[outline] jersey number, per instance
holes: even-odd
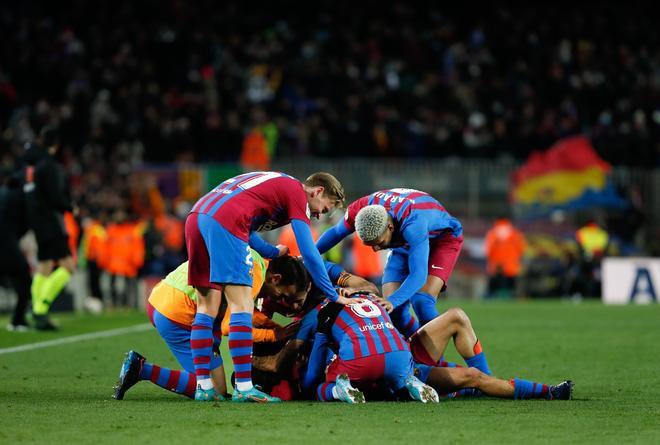
[[[247,254],[245,258],[245,264],[249,266],[251,269],[253,266],[253,259],[250,248],[248,245],[246,248]]]
[[[363,302],[359,303],[349,304],[350,307],[353,312],[362,318],[375,318],[380,316],[381,312],[380,308],[374,303],[368,300],[364,300]]]
[[[244,190],[247,190],[256,186],[262,183],[271,179],[277,178],[282,176],[282,174],[277,172],[264,172],[242,183],[238,187]]]

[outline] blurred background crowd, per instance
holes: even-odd
[[[644,9],[617,4],[556,6],[481,6],[477,16],[471,8],[447,7],[431,2],[275,2],[256,5],[233,1],[77,1],[53,2],[28,0],[0,10],[0,174],[4,179],[20,168],[25,144],[34,141],[43,126],[57,126],[60,137],[59,162],[64,166],[77,210],[71,224],[81,267],[89,263],[114,276],[163,276],[185,258],[181,222],[202,189],[243,170],[276,168],[288,159],[437,159],[458,167],[473,160],[513,166],[523,163],[534,150],[545,149],[563,137],[586,135],[601,158],[616,167],[654,171],[660,167],[660,46],[656,20]],[[576,231],[589,222],[625,238],[620,245],[608,242],[598,251],[657,253],[651,240],[657,229],[644,213],[649,204],[634,184],[626,184],[627,210],[613,219],[608,213],[583,213],[575,217],[555,212],[543,222],[521,222],[522,227],[541,227],[556,238],[550,243],[545,235],[518,242],[521,255],[555,258],[552,265],[541,269],[539,281],[557,275],[552,285],[529,284],[523,294],[594,294],[596,287],[576,290],[570,276],[584,270],[584,248]],[[465,222],[467,235],[479,240],[481,252],[466,247],[467,271],[476,268],[492,277],[490,287],[514,288],[503,268],[490,265],[487,234],[497,216],[510,216],[504,199],[502,210],[488,215],[474,215],[447,207]],[[171,190],[161,168],[170,169],[177,165],[222,165],[215,181]],[[354,269],[359,262],[350,244],[334,258]],[[535,271],[522,265],[512,275]],[[377,277],[377,265],[365,271]],[[441,190],[433,194],[444,203]],[[192,169],[192,183],[200,173]],[[416,187],[415,182],[395,185]]]

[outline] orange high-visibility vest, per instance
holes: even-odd
[[[270,169],[270,156],[268,147],[268,143],[262,132],[258,129],[255,129],[249,132],[244,139],[240,158],[240,162],[245,171],[265,171]]]
[[[354,262],[353,273],[358,276],[366,278],[371,277],[377,277],[383,274],[383,265],[379,254],[373,251],[372,247],[365,245],[355,234],[354,236],[352,250]]]
[[[75,263],[77,260],[77,250],[78,240],[80,233],[80,229],[78,224],[75,218],[71,212],[67,211],[63,215],[65,227],[66,232],[68,236],[68,245],[72,256]]]
[[[289,254],[292,256],[300,256],[301,254],[291,225],[287,225],[281,229],[280,236],[277,243],[287,246],[289,249]],[[314,228],[310,226],[311,231],[314,242],[318,239],[318,232]]]
[[[111,224],[107,230],[107,250],[106,248],[107,262],[105,265],[106,270],[112,274],[131,278],[136,277],[139,270],[144,265],[145,249],[144,241],[141,224],[132,222],[123,222],[125,223]]]
[[[485,239],[485,248],[487,259],[487,264],[488,274],[494,275],[499,269],[505,276],[514,277],[520,273],[522,256],[526,247],[526,242],[522,233],[515,228],[509,220],[505,219],[501,219],[496,221],[494,226],[487,233]]]

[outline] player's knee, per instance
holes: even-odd
[[[481,382],[486,375],[482,372],[476,368],[466,368],[465,375],[466,383],[465,381],[467,387],[478,387]]]
[[[448,316],[451,322],[462,327],[466,326],[470,324],[469,318],[465,312],[461,308],[455,307],[447,311]]]

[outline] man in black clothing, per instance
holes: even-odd
[[[32,308],[37,329],[48,330],[55,329],[48,316],[50,306],[70,279],[75,266],[68,244],[68,239],[63,218],[64,211],[71,211],[73,207],[70,200],[63,169],[53,157],[60,146],[57,131],[54,127],[43,127],[36,144],[30,144],[26,146],[24,177],[24,192],[28,223],[35,235],[38,247],[38,264],[31,287],[32,297]]]
[[[18,297],[8,329],[12,331],[25,331],[28,327],[25,316],[30,297],[31,278],[29,265],[19,246],[19,239],[28,231],[23,194],[20,188],[20,181],[15,177],[10,179],[0,187],[0,278],[4,277],[11,285]]]

